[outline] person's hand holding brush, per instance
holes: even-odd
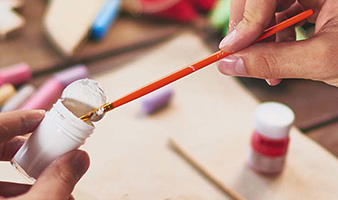
[[[230,11],[229,35],[223,39],[219,46],[223,51],[228,52],[239,51],[234,54],[220,61],[218,67],[221,73],[232,76],[249,77],[264,79],[271,85],[278,85],[283,78],[302,78],[322,81],[338,87],[338,0],[236,0],[232,0]],[[246,48],[262,34],[266,28],[284,20],[304,10],[311,8],[316,12],[308,21],[315,23],[315,33],[313,37],[307,40],[296,42],[295,40],[296,36],[294,28],[289,28],[276,34],[276,42],[260,43]]]

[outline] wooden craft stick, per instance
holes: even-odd
[[[169,143],[173,150],[174,150],[187,161],[196,169],[203,175],[211,181],[217,186],[225,193],[230,197],[235,200],[247,200],[235,191],[223,184],[218,178],[213,175],[203,166],[199,163],[190,155],[177,143],[176,143],[174,139],[170,138],[169,139]]]

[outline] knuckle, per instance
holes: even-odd
[[[264,53],[266,54],[259,55],[258,59],[260,59],[259,63],[262,63],[261,70],[261,76],[266,79],[269,78],[269,79],[276,78],[280,78],[280,76],[281,72],[276,59],[271,53]]]
[[[56,174],[59,178],[60,183],[63,188],[66,192],[72,192],[70,191],[69,191],[76,182],[76,178],[75,174],[76,174],[75,170],[71,169],[69,166],[59,165],[58,165]]]
[[[258,16],[257,12],[255,12],[249,9],[245,9],[243,17],[243,22],[246,26],[254,28],[264,29],[266,28],[264,24],[264,23],[261,22],[261,18]]]

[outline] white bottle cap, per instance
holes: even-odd
[[[294,121],[295,117],[293,111],[287,106],[283,104],[275,102],[265,102],[260,105],[256,110],[255,115],[255,123],[254,125],[255,131],[269,139],[279,139],[287,137],[290,129]]]

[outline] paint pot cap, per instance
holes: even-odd
[[[280,139],[288,137],[289,131],[294,121],[295,117],[292,109],[285,105],[277,102],[265,102],[258,106],[255,113],[255,122],[254,127],[257,132],[267,138],[272,139]]]

